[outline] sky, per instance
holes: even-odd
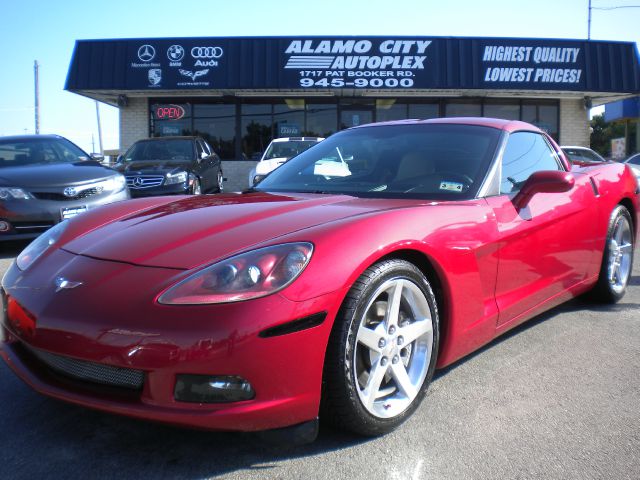
[[[95,101],[66,91],[64,85],[75,41],[79,39],[226,36],[345,35],[470,36],[586,39],[589,0],[364,0],[334,0],[287,2],[248,0],[172,0],[91,0],[0,0],[0,47],[2,62],[0,66],[0,136],[34,132],[34,59],[40,64],[40,132],[58,134],[67,137],[89,152],[98,151],[98,131]],[[640,0],[592,0],[591,38],[595,40],[612,40],[640,42],[640,8],[612,8],[626,6],[640,6]],[[118,114],[116,108],[99,104],[104,149],[118,148]]]

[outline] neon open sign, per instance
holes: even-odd
[[[158,105],[154,107],[155,118],[161,120],[179,120],[185,116],[185,110],[182,106],[174,104],[169,104],[165,105]]]

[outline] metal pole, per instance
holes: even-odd
[[[97,100],[95,100],[96,111],[97,119],[98,135],[99,151],[100,155],[103,155],[103,147],[102,138],[101,125],[99,109],[99,104]]]
[[[39,66],[37,60],[34,60],[34,77],[35,99],[35,134],[40,134],[40,118],[39,95]]]
[[[588,40],[590,40],[591,24],[591,15],[592,11],[591,0],[589,0],[588,3]]]

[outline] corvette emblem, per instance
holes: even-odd
[[[198,71],[193,72],[189,70],[185,70],[181,69],[178,71],[184,76],[190,77],[194,83],[198,77],[206,75],[209,71],[209,69],[198,70]]]
[[[55,280],[56,289],[55,292],[59,292],[64,289],[72,289],[77,287],[83,284],[83,282],[78,282],[70,281],[68,280],[63,277],[57,277]]]

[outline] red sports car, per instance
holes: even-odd
[[[39,392],[77,404],[130,416],[207,429],[252,431],[285,428],[315,434],[318,417],[348,430],[367,435],[383,434],[402,423],[420,404],[436,368],[448,365],[537,314],[584,292],[611,303],[622,297],[630,277],[640,209],[639,185],[628,167],[619,163],[572,168],[555,142],[534,126],[521,122],[475,118],[393,122],[359,127],[337,133],[269,174],[257,187],[242,194],[139,199],[106,206],[55,226],[22,251],[3,279],[2,356],[17,375]]]

